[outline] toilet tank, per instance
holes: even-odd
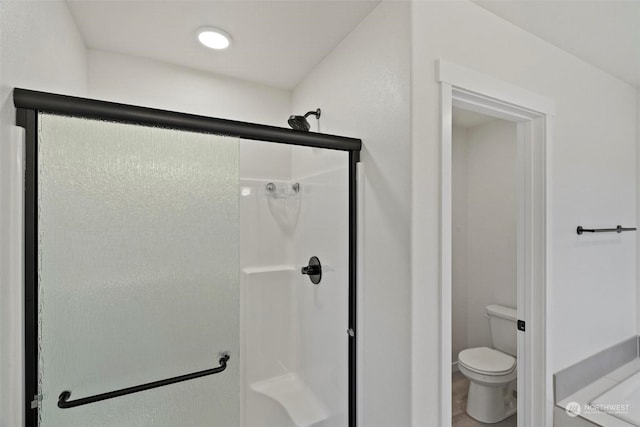
[[[497,305],[490,305],[485,308],[489,319],[489,323],[493,347],[498,350],[511,355],[517,358],[517,329],[516,325],[517,317],[517,313],[515,309],[508,307]]]

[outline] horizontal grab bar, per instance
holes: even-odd
[[[71,401],[67,400],[71,397],[71,391],[63,391],[59,396],[58,407],[63,409],[75,407],[126,395],[164,386],[205,376],[220,373],[226,369],[227,363],[230,358],[229,354],[224,354],[219,360],[220,366],[215,368],[192,373],[131,387],[78,399]]]
[[[624,231],[636,231],[636,227],[630,228],[624,228],[620,225],[619,224],[616,228],[600,229],[586,229],[581,226],[577,226],[577,234],[580,235],[586,232],[594,233],[609,232],[615,232],[620,233]]]

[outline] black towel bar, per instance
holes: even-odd
[[[577,226],[577,234],[580,235],[586,232],[594,233],[611,232],[615,232],[620,233],[624,231],[636,231],[636,227],[630,228],[624,228],[620,225],[619,225],[615,227],[617,228],[599,229],[586,229],[581,226]]]
[[[131,387],[109,392],[69,401],[71,395],[71,391],[63,391],[59,396],[58,407],[64,409],[88,404],[125,395],[139,392],[176,383],[222,372],[226,369],[228,361],[230,357],[228,354],[224,354],[219,360],[220,366],[215,368],[192,373]]]

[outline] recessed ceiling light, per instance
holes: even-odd
[[[209,48],[218,50],[225,49],[229,47],[231,43],[231,39],[229,35],[225,32],[219,29],[211,27],[205,27],[199,29],[197,33],[198,40],[205,46]]]

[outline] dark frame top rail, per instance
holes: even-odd
[[[578,235],[582,235],[584,233],[598,233],[613,232],[620,233],[626,231],[636,231],[636,227],[626,228],[622,227],[621,225],[618,225],[614,228],[591,229],[587,229],[582,226],[578,226],[576,231]]]
[[[36,91],[18,88],[14,88],[13,93],[14,104],[16,108],[30,109],[49,113],[143,125],[232,136],[246,139],[347,151],[360,151],[362,143],[360,139],[317,133],[300,131],[291,129],[245,122],[203,116],[90,99]]]
[[[225,370],[230,356],[225,353],[219,360],[220,366],[215,368],[205,370],[170,378],[130,387],[105,393],[82,398],[71,401],[67,400],[71,397],[71,392],[65,390],[59,396],[57,407],[64,409],[71,408],[101,401],[148,390],[210,375],[219,373]]]

